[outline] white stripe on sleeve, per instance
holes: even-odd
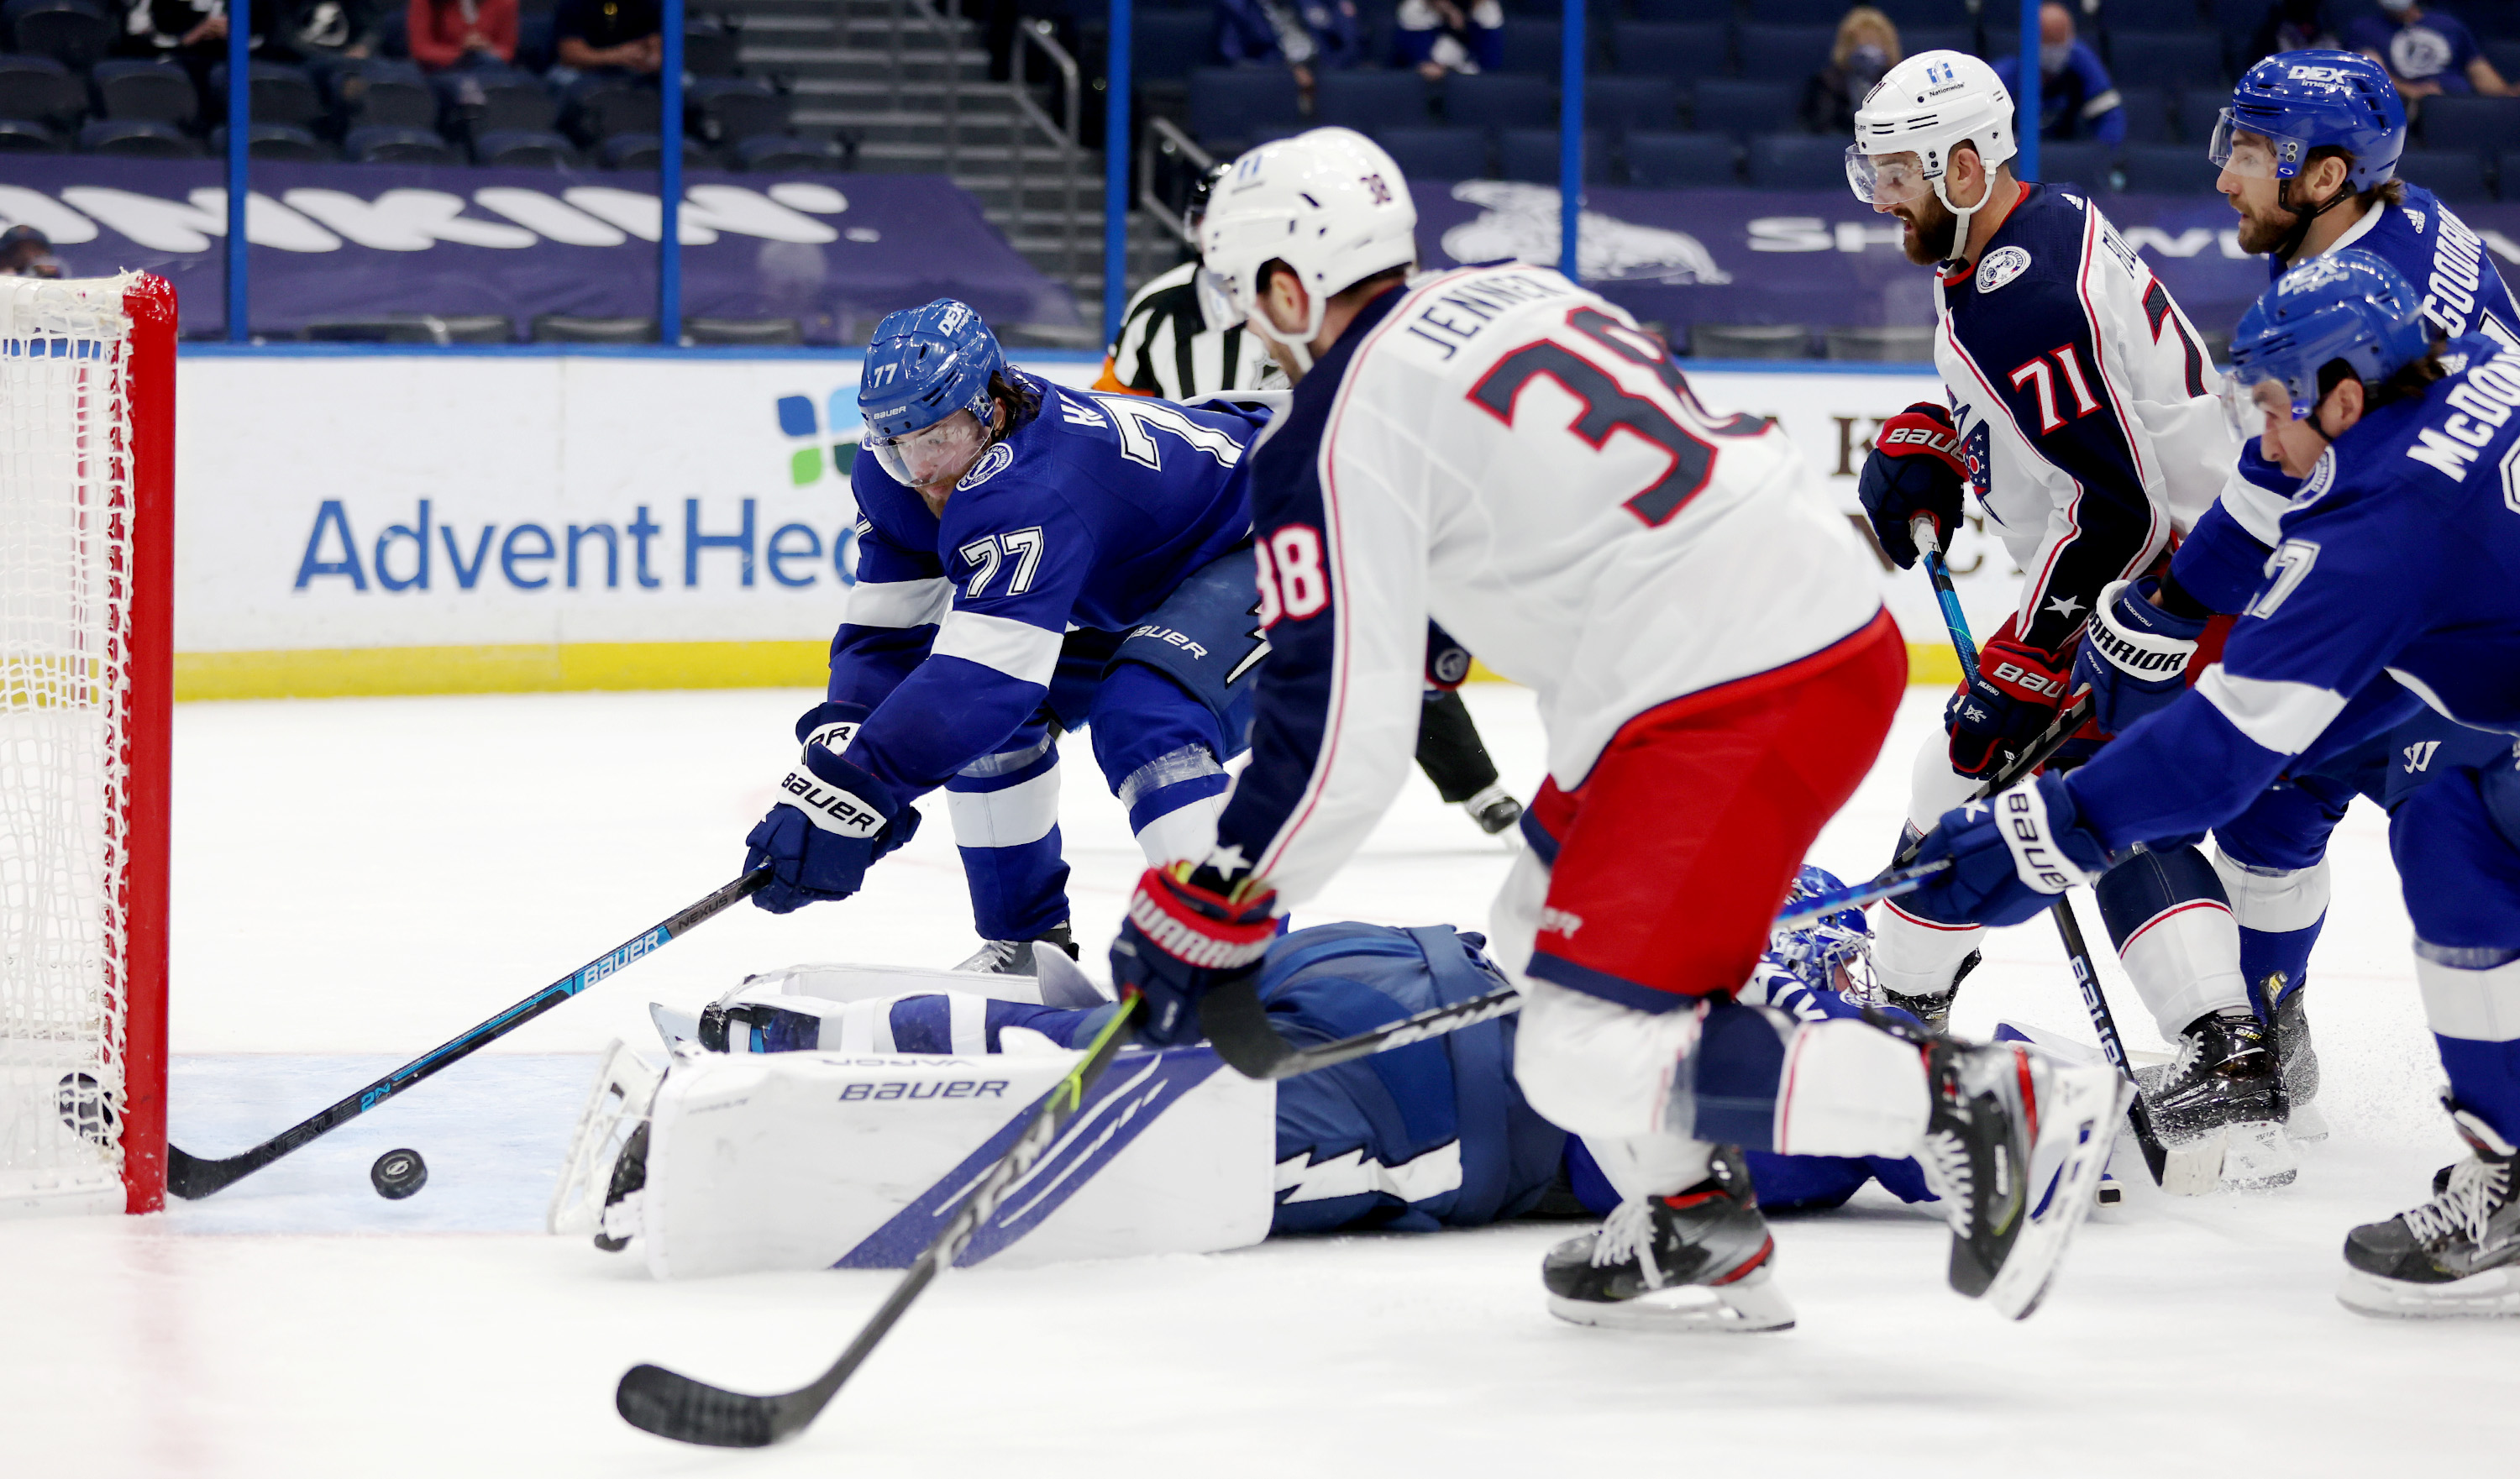
[[[942,578],[916,581],[878,583],[861,582],[850,589],[845,609],[845,622],[853,625],[887,628],[909,628],[943,621],[955,589],[950,581]]]
[[[2306,750],[2346,706],[2347,696],[2315,685],[2286,681],[2254,679],[2232,675],[2220,663],[2208,668],[2194,686],[2239,733],[2268,750],[2288,756]]]
[[[1007,618],[963,611],[946,614],[931,653],[954,656],[998,670],[1019,681],[1047,687],[1055,671],[1064,635]]]

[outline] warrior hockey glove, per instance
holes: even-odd
[[[775,878],[752,896],[755,905],[777,915],[791,912],[813,902],[845,898],[858,890],[871,864],[909,841],[920,826],[920,812],[898,799],[891,787],[817,740],[807,741],[800,759],[779,784],[784,797],[746,836],[745,873],[769,867]]]
[[[2070,664],[2062,657],[2022,644],[2013,635],[2013,621],[2009,619],[1981,650],[1978,668],[1948,707],[1946,718],[1951,737],[1949,751],[1953,769],[1959,775],[1977,777],[1993,773],[2021,745],[2052,724],[2069,692]]]
[[[2184,688],[2186,666],[2207,621],[2178,616],[2148,600],[2159,585],[2154,579],[2136,582],[2117,581],[2104,588],[2075,662],[2070,692],[2092,691],[2097,727],[2109,735],[2123,734],[2136,721],[2170,704]]]
[[[1882,549],[1903,568],[1912,567],[1919,555],[1910,524],[1919,513],[1933,517],[1938,541],[1946,548],[1962,517],[1966,470],[1959,456],[1959,438],[1945,407],[1920,401],[1885,422],[1874,436],[1874,446],[1861,471],[1858,494]]]
[[[1201,871],[1206,884],[1178,876],[1173,867],[1153,867],[1143,874],[1110,954],[1114,988],[1137,990],[1147,1003],[1138,1036],[1156,1047],[1195,1042],[1200,1035],[1196,1007],[1207,991],[1256,972],[1277,933],[1274,890],[1238,900],[1221,891],[1222,880],[1211,871]]]
[[[2104,845],[2080,823],[2077,808],[2061,777],[2041,776],[1988,798],[1948,811],[1921,841],[1915,861],[1920,865],[1947,858],[1953,864],[1899,900],[1900,911],[1936,923],[2004,925],[2020,922],[2052,906],[2058,894],[2104,872],[2110,862]]]

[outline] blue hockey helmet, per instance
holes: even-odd
[[[1869,926],[1862,908],[1851,906],[1772,935],[1771,952],[1806,984],[1842,991],[1863,990],[1869,986]],[[1839,877],[1816,866],[1803,866],[1785,899],[1786,907],[1845,887]]]
[[[2316,148],[2334,147],[2351,154],[2348,186],[2358,194],[2391,179],[2407,143],[2406,110],[2384,67],[2357,53],[2335,50],[2305,50],[2272,55],[2251,67],[2234,87],[2229,107],[2222,112],[2208,154],[2218,166],[2245,176],[2293,179]],[[2262,147],[2240,139],[2251,134],[2267,141]]]
[[[2231,340],[2232,381],[2243,389],[2268,381],[2283,385],[2296,418],[2307,416],[2319,398],[2318,373],[2330,361],[2344,360],[2362,381],[2380,381],[2427,352],[2432,331],[2420,314],[2420,295],[2393,266],[2372,252],[2349,247],[2315,259],[2285,273],[2243,314]]]
[[[957,300],[942,297],[921,307],[890,313],[878,325],[865,356],[857,400],[871,438],[893,439],[926,427],[967,409],[985,423],[990,413],[988,386],[991,377],[1004,371],[1005,360],[997,339],[975,310]]]

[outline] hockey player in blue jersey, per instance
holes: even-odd
[[[966,968],[1029,972],[1039,943],[1072,951],[1057,815],[1058,732],[1091,726],[1096,757],[1150,861],[1203,855],[1227,785],[1222,764],[1244,748],[1250,677],[1267,646],[1257,633],[1244,451],[1265,414],[1069,391],[1008,367],[989,328],[965,304],[943,299],[884,318],[868,348],[858,400],[869,430],[851,478],[861,520],[857,579],[832,646],[827,699],[796,723],[803,753],[781,784],[783,798],[747,835],[746,872],[768,866],[776,875],[753,902],[778,914],[856,892],[867,868],[914,835],[917,796],[944,787],[984,947]]]
[[[2282,518],[2267,583],[2234,626],[2219,666],[2071,775],[2046,777],[1946,815],[1923,843],[1921,859],[1951,858],[1955,866],[1908,899],[1927,919],[2005,923],[2025,919],[2135,848],[2196,835],[2238,815],[2279,775],[2350,750],[2425,705],[2465,724],[2520,735],[2520,514],[2507,469],[2520,463],[2520,354],[2484,336],[2433,343],[2416,289],[2377,255],[2349,247],[2291,270],[2243,317],[2232,346],[2234,377],[2261,422],[2260,453],[2303,485]],[[2415,931],[2415,973],[2451,1088],[2447,1103],[2471,1155],[2452,1168],[2432,1202],[2349,1234],[2343,1301],[2378,1315],[2520,1314],[2520,1205],[2513,1183],[2514,1142],[2520,1142],[2520,775],[2509,746],[2487,764],[2458,766],[2401,803],[2391,820],[2391,845]]]
[[[2217,186],[2238,215],[2241,246],[2270,255],[2271,277],[2350,246],[2374,253],[2422,290],[2422,313],[2445,339],[2480,333],[2507,347],[2520,347],[2520,313],[2478,236],[2431,193],[2394,177],[2408,136],[2404,107],[2384,68],[2366,57],[2342,51],[2295,51],[2264,60],[2244,73],[2220,118],[2209,153],[2221,171]],[[2242,970],[2259,1012],[2272,1024],[2294,1139],[2317,1135],[2318,1070],[2304,996],[2309,957],[2322,925],[2329,890],[2324,859],[2328,836],[2358,791],[2390,811],[2434,775],[2493,758],[2504,741],[2428,710],[2314,769],[2297,768],[2244,812],[2215,829],[2215,863],[2239,927]],[[2280,518],[2299,485],[2250,441],[2215,508],[2200,518],[2161,578],[2118,585],[2102,603],[2077,665],[2075,687],[2094,690],[2101,729],[2115,734],[2178,695],[2182,667],[2213,614],[2237,615],[2261,588]],[[2170,1092],[2221,1093],[2222,1084],[2194,1072]]]

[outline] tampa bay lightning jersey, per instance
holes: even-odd
[[[2326,249],[2329,253],[2351,246],[2378,254],[2422,293],[2421,311],[2440,336],[2451,339],[2481,334],[2501,349],[2520,349],[2520,309],[2480,237],[2430,192],[2406,184],[2403,203],[2372,208]],[[2174,572],[2182,587],[2216,609],[2236,614],[2261,582],[2257,571],[2276,539],[2276,526],[2299,484],[2263,457],[2256,437],[2244,442],[2237,467],[2215,510],[2201,519],[2174,560]],[[2269,255],[2271,280],[2298,264]]]
[[[1249,540],[1246,449],[1266,416],[1209,405],[1192,409],[1143,396],[1077,392],[1011,370],[1010,376],[1040,396],[1039,412],[987,449],[936,511],[869,457],[857,458],[851,479],[860,514],[857,578],[832,649],[829,698],[873,710],[847,748],[850,759],[908,796],[935,787],[1015,731],[1040,705],[1070,631],[1123,632],[1152,612],[1190,574]]]
[[[2467,338],[2480,354],[2421,396],[2374,410],[2326,450],[2284,514],[2264,585],[2235,623],[2221,660],[2168,708],[2136,726],[2066,781],[2084,816],[2111,847],[2199,832],[2235,814],[2299,755],[2307,767],[2360,743],[2413,712],[2417,700],[2468,726],[2520,735],[2520,350],[2485,356],[2488,339]]]

